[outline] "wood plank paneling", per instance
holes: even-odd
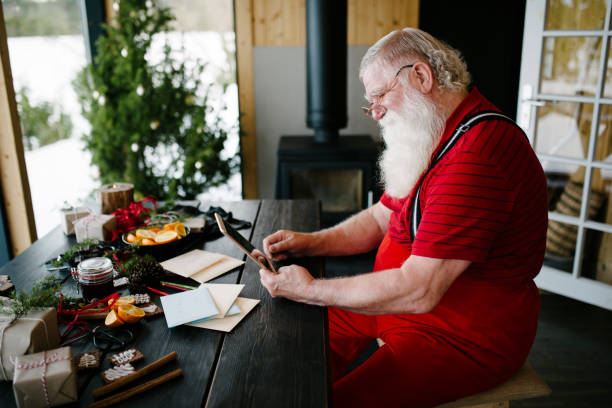
[[[255,126],[254,86],[253,77],[253,24],[254,12],[252,0],[234,0],[235,16],[236,48],[238,94],[239,98],[240,126],[240,133],[242,184],[242,190],[243,198],[249,199],[258,198],[257,177],[257,160]]]
[[[14,93],[3,12],[0,5],[0,152],[0,168],[2,191],[12,252],[14,257],[29,247],[31,243],[37,239],[29,185],[24,156],[21,130]]]
[[[418,27],[419,2],[415,0],[348,0],[348,41],[349,45],[370,45],[391,31],[408,27]]]
[[[253,0],[253,7],[255,15],[254,26],[254,46],[296,46],[305,44],[305,0]]]
[[[348,45],[370,45],[386,34],[393,30],[409,27],[418,27],[419,0],[348,0]],[[306,41],[306,23],[305,0],[252,0],[252,4],[254,16],[254,46],[304,46]]]

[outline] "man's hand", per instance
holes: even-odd
[[[276,261],[284,260],[290,257],[301,257],[309,255],[308,251],[310,248],[313,238],[312,234],[301,233],[285,230],[280,230],[263,239],[264,252],[273,260]]]
[[[278,270],[278,274],[275,274],[265,269],[260,269],[260,279],[262,284],[268,291],[272,297],[284,297],[295,301],[312,304],[315,304],[309,296],[310,286],[314,279],[307,269],[296,265],[284,266]]]

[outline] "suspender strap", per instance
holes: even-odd
[[[432,161],[417,187],[416,192],[412,201],[410,229],[410,239],[413,243],[421,220],[420,201],[420,192],[423,181],[431,171],[441,160],[446,154],[469,129],[481,122],[487,120],[501,120],[512,124],[518,128],[527,137],[520,127],[510,118],[496,111],[482,111],[463,119],[456,128],[450,138],[445,143]]]

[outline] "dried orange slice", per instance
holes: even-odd
[[[116,311],[120,304],[129,304],[133,305],[135,302],[135,298],[131,296],[122,296],[124,297],[119,297],[115,303],[114,303],[112,308]],[[109,306],[110,305],[112,301],[112,299],[108,301]]]
[[[116,327],[120,326],[124,324],[124,321],[119,317],[115,311],[116,310],[111,310],[108,314],[105,319],[105,325],[109,327]]]
[[[145,316],[144,310],[140,308],[133,305],[127,304],[120,304],[117,310],[117,313],[119,318],[127,323],[132,324],[138,322],[141,318]]]
[[[156,245],[156,243],[154,239],[145,238],[141,240],[140,244],[144,246],[152,245]]]
[[[138,239],[135,234],[129,233],[126,237],[126,241],[129,243],[135,243],[139,240]]]
[[[160,232],[161,230],[160,228],[154,227],[153,228],[149,228],[148,231],[154,232],[156,234]]]
[[[136,232],[136,236],[139,238],[146,238],[153,239],[156,235],[156,233],[150,230],[146,229],[137,229]]]
[[[179,237],[185,237],[186,235],[186,231],[185,227],[183,223],[177,223],[176,228],[175,226],[175,231],[178,233]]]
[[[179,238],[178,232],[174,231],[166,231],[157,235],[154,239],[156,243],[161,244],[173,241]]]

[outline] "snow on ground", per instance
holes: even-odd
[[[25,151],[25,157],[38,236],[42,236],[55,227],[60,221],[59,211],[65,201],[73,205],[80,205],[83,201],[99,184],[94,181],[95,173],[90,167],[91,153],[83,151],[84,143],[78,139],[73,138],[57,142],[32,151]]]
[[[89,166],[91,154],[83,150],[84,142],[74,138],[65,140],[25,153],[25,157],[38,236],[41,237],[55,227],[60,221],[59,211],[65,201],[71,205],[91,205],[96,199],[94,192],[100,185],[96,180],[96,171]],[[240,174],[235,174],[226,185],[210,189],[197,198],[201,200],[220,200],[227,201],[240,199],[241,183]],[[100,208],[90,208],[96,212]]]

